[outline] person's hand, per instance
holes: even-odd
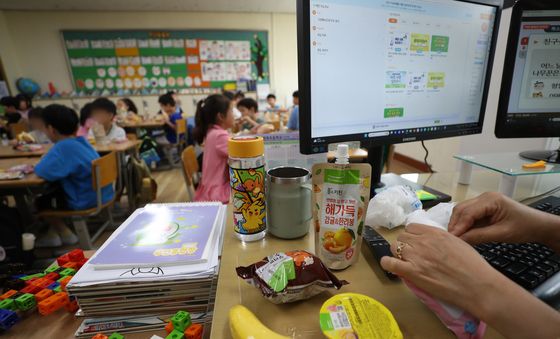
[[[381,266],[386,270],[392,272],[409,281],[429,294],[437,298],[466,310],[475,316],[488,293],[492,293],[493,286],[499,286],[501,281],[506,278],[496,271],[468,244],[448,232],[429,226],[417,224],[409,224],[403,233],[398,236],[397,242],[391,244],[391,251],[395,257],[382,257]],[[398,259],[397,246],[402,248],[401,255],[403,259]]]
[[[546,237],[547,230],[551,221],[550,215],[539,211],[517,202],[499,193],[492,192],[483,194],[476,198],[462,202],[455,206],[448,226],[449,232],[472,244],[496,241],[514,243],[543,241]]]

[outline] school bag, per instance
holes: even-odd
[[[143,159],[139,159],[135,156],[131,156],[127,164],[129,173],[131,174],[131,180],[133,193],[132,195],[136,201],[136,205],[139,206],[153,202],[157,197],[157,183],[151,175],[150,170]]]

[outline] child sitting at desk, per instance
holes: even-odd
[[[157,143],[161,145],[170,144],[177,144],[176,121],[183,118],[182,117],[181,111],[177,109],[176,102],[171,93],[166,93],[168,94],[161,95],[158,100],[161,109],[163,120],[165,123],[164,129],[165,135],[156,138]]]
[[[229,175],[227,162],[228,156],[228,144],[229,134],[226,129],[232,128],[234,124],[232,105],[230,100],[222,95],[216,94],[208,97],[197,104],[197,109],[195,117],[196,123],[194,130],[194,137],[195,141],[202,145],[204,142],[204,154],[202,168],[203,175],[195,194],[195,201],[219,201],[224,203],[228,203],[230,198],[230,192]]]
[[[96,126],[92,127],[89,131],[88,138],[96,138],[102,137],[109,142],[126,140],[126,135],[125,131],[114,123],[114,120],[117,113],[117,109],[115,104],[107,98],[98,98],[92,102],[90,107],[91,111],[91,118],[100,125],[103,129],[102,131],[96,132]]]
[[[88,135],[91,128],[95,122],[91,117],[91,107],[92,103],[88,102],[81,108],[80,113],[80,125],[78,129],[77,136],[82,136],[87,138]]]
[[[237,107],[242,115],[239,121],[239,130],[249,130],[252,134],[256,133],[260,126],[264,123],[263,119],[257,117],[258,107],[258,103],[254,99],[250,98],[244,98],[237,103]]]
[[[45,133],[45,126],[42,117],[42,113],[43,109],[39,106],[28,111],[28,120],[31,131],[28,133],[22,133],[14,139],[10,141],[10,144],[15,146],[19,143],[38,144],[47,144],[52,143],[48,137]]]
[[[278,111],[280,110],[280,106],[276,103],[277,99],[275,95],[273,94],[269,94],[266,99],[267,103],[266,111],[274,111],[272,112]]]
[[[35,167],[35,173],[46,181],[59,183],[62,188],[37,198],[36,205],[39,210],[52,209],[63,209],[80,210],[94,207],[97,203],[97,195],[92,186],[92,161],[100,157],[84,137],[76,137],[76,132],[78,128],[78,117],[74,110],[62,105],[53,104],[46,107],[41,114],[45,125],[45,133],[54,144],[50,151],[45,155]],[[54,247],[64,244],[75,244],[78,240],[76,236],[66,225],[62,219],[56,218],[49,218],[45,220],[50,226],[45,236],[38,239],[37,246]],[[102,188],[102,202],[106,203],[112,199],[114,193],[111,185]]]

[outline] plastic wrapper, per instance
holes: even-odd
[[[339,280],[322,262],[319,258],[308,252],[304,251],[290,251],[284,252],[276,253],[265,258],[258,262],[246,267],[237,267],[236,271],[239,277],[243,279],[250,284],[258,288],[266,299],[276,304],[286,303],[308,299],[328,289],[339,289],[348,282]]]
[[[486,324],[463,310],[435,298],[430,295],[410,282],[403,279],[405,283],[418,298],[437,315],[440,320],[456,335],[458,339],[483,339],[486,328]],[[416,223],[434,227],[447,231],[448,225],[455,203],[440,203],[427,211],[419,210],[412,212],[406,219],[406,224]]]
[[[366,216],[366,225],[375,226],[380,226],[391,229],[404,224],[408,215],[413,212],[422,209],[422,204],[414,192],[410,188],[403,186],[392,186],[379,193],[370,200]]]

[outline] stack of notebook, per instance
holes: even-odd
[[[209,324],[211,320],[219,265],[219,255],[222,246],[226,207],[219,203],[182,203],[178,204],[152,204],[136,211],[123,223],[72,279],[66,287],[70,295],[76,298],[80,307],[78,314],[87,317],[75,336],[86,336],[109,329],[123,333],[165,327],[165,318],[182,309],[190,312],[194,322]]]

